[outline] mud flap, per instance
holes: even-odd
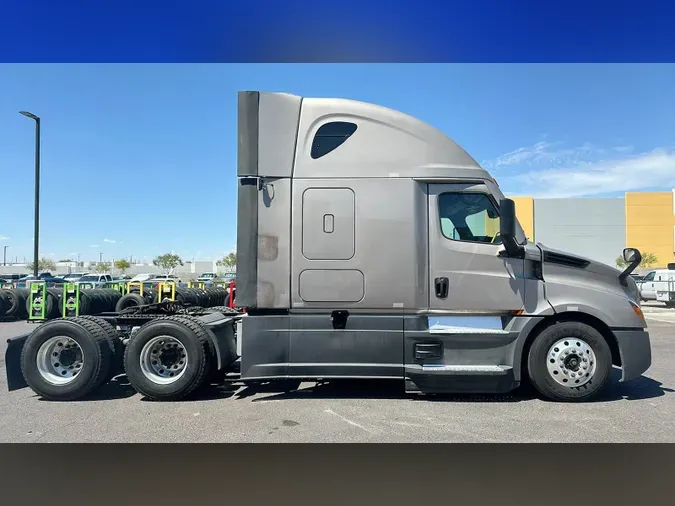
[[[13,391],[24,388],[28,386],[23,376],[21,369],[21,353],[26,340],[30,334],[26,334],[18,337],[11,338],[7,340],[7,347],[5,355],[5,363],[8,387],[8,391]]]

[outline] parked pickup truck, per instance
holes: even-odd
[[[675,264],[669,264],[670,269],[660,269],[652,271],[647,274],[637,283],[641,299],[645,301],[655,301],[664,302],[667,307],[671,308],[675,308]]]
[[[82,285],[90,285],[94,288],[101,288],[108,282],[114,280],[110,274],[89,274],[84,276],[80,277],[76,283]]]

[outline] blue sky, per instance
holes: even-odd
[[[0,66],[0,180],[5,212],[0,222],[0,245],[9,245],[8,257],[32,256],[34,123],[17,112],[26,109],[42,117],[41,252],[56,259],[78,254],[85,260],[131,256],[144,259],[172,250],[186,258],[213,259],[232,249],[236,242],[236,91],[246,89],[289,92],[307,96],[338,96],[373,102],[412,114],[447,133],[497,176],[506,194],[550,197],[616,195],[633,190],[671,190],[675,185],[675,65],[538,65],[516,64],[454,65],[326,65],[301,64],[225,65],[90,65],[33,64]]]

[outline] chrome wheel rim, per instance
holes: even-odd
[[[142,372],[147,379],[157,384],[164,385],[173,383],[182,377],[186,370],[188,362],[188,357],[184,346],[178,339],[165,335],[154,337],[144,345],[141,351],[140,358],[140,364]]]
[[[570,388],[577,388],[587,384],[592,380],[597,368],[597,360],[593,350],[589,344],[583,340],[578,338],[568,337],[560,340],[553,344],[549,349],[547,357],[547,367],[549,374],[557,384]]]
[[[65,385],[74,381],[84,365],[84,354],[82,349],[76,341],[69,337],[65,336],[55,336],[45,341],[38,350],[37,357],[37,368],[40,375],[45,381],[55,385]]]

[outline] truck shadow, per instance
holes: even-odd
[[[371,380],[334,380],[329,382],[315,384],[307,383],[294,391],[281,391],[271,383],[267,385],[246,386],[236,393],[235,398],[241,399],[257,396],[252,402],[300,399],[405,399],[436,402],[464,402],[513,403],[542,399],[530,384],[525,384],[512,392],[504,394],[462,394],[440,395],[422,395],[406,394],[400,382]],[[653,399],[675,391],[670,388],[663,387],[661,382],[642,376],[625,383],[618,383],[619,372],[615,371],[614,382],[605,394],[590,402],[595,403]]]
[[[405,394],[401,382],[389,380],[349,380],[343,379],[318,383],[310,382],[302,383],[298,389],[290,389],[282,382],[272,382],[248,386],[233,382],[206,385],[189,397],[178,402],[206,401],[224,399],[233,397],[238,400],[254,397],[250,402],[260,402],[282,400],[307,399],[403,399],[432,402],[512,403],[542,399],[529,384],[524,384],[515,391],[504,394],[475,394],[423,395]],[[675,389],[664,387],[661,382],[645,376],[640,377],[625,383],[619,383],[620,372],[615,369],[612,385],[604,395],[590,402],[595,403],[654,399],[675,392]],[[138,395],[124,374],[120,374],[88,396],[79,400],[84,402],[123,399]],[[142,396],[140,401],[153,402]]]
[[[628,401],[653,399],[671,393],[675,392],[674,388],[664,387],[662,383],[658,381],[643,375],[639,377],[624,383],[619,382],[621,373],[618,369],[614,369],[612,385],[604,395],[591,402],[605,402],[625,400]]]
[[[138,394],[130,384],[125,374],[120,374],[111,379],[109,382],[105,383],[89,395],[83,398],[78,399],[78,402],[114,400],[129,398]],[[40,396],[36,396],[39,401],[53,402],[55,401],[48,401]]]

